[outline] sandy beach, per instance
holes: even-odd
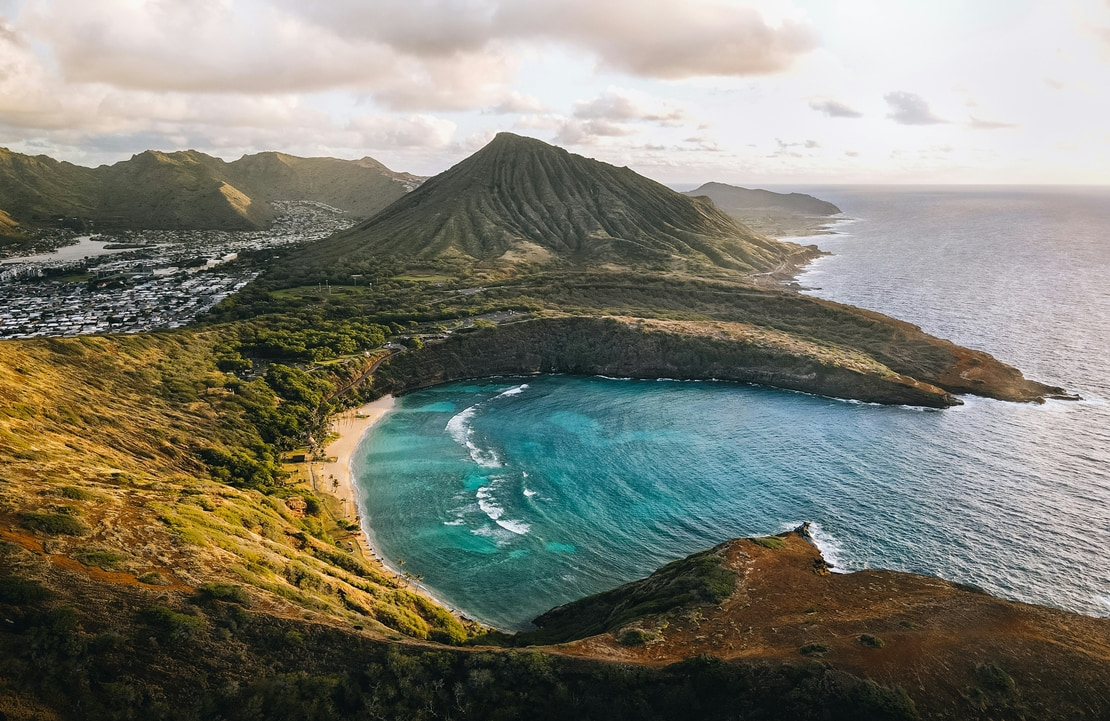
[[[395,398],[390,394],[360,407],[343,412],[333,418],[329,429],[339,436],[327,446],[325,452],[328,462],[313,462],[309,464],[314,490],[335,496],[340,502],[341,516],[354,522],[359,515],[357,491],[353,481],[350,464],[354,451],[365,432],[384,417],[395,406]],[[359,534],[359,542],[366,557],[371,559],[376,555],[364,533]]]
[[[363,557],[368,561],[377,563],[385,570],[393,574],[402,582],[451,612],[466,623],[473,621],[456,608],[435,596],[432,591],[415,579],[405,575],[401,569],[383,557],[376,549],[371,527],[359,516],[358,495],[351,471],[350,464],[354,451],[365,432],[384,417],[394,407],[396,400],[391,394],[358,408],[346,411],[333,417],[329,430],[338,435],[324,450],[329,462],[311,462],[309,468],[314,489],[322,493],[330,494],[340,501],[341,515],[349,521],[358,521],[361,531],[356,537]]]

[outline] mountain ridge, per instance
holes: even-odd
[[[51,225],[60,217],[91,221],[96,228],[253,230],[268,227],[274,216],[269,203],[280,200],[308,200],[326,203],[359,217],[369,217],[420,184],[421,177],[392,171],[375,159],[306,158],[270,151],[245,156],[230,162],[195,150],[173,151],[148,150],[116,163],[90,168],[56,160],[44,155],[28,156],[0,148],[0,209],[21,225]]]
[[[393,256],[422,261],[453,258],[481,262],[512,262],[520,257],[547,263],[553,259],[578,263],[629,262],[681,265],[696,259],[699,265],[751,272],[769,270],[782,264],[798,248],[758,235],[717,209],[712,203],[682,195],[631,170],[580,156],[538,140],[501,132],[489,144],[365,222],[316,246],[315,251],[358,258],[368,255]]]
[[[752,189],[716,182],[708,182],[693,190],[684,192],[686,196],[708,198],[722,211],[756,231],[774,237],[792,237],[826,233],[830,216],[840,215],[843,211],[834,204],[803,193],[779,193],[762,189]]]

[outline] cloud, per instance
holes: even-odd
[[[450,143],[458,127],[454,122],[426,115],[417,115],[404,118],[383,114],[355,117],[348,124],[345,130],[357,134],[355,146],[380,149],[442,148]]]
[[[777,158],[784,157],[801,158],[807,155],[794,149],[814,150],[821,147],[820,143],[816,140],[808,139],[804,141],[792,142],[783,141],[782,139],[776,138],[777,149],[766,157]]]
[[[918,95],[903,91],[894,91],[883,96],[892,111],[886,116],[899,124],[908,125],[926,125],[947,123],[948,121],[938,117],[932,113],[926,101]]]
[[[316,92],[341,89],[370,94],[383,105],[396,110],[455,110],[480,106],[496,100],[516,70],[515,56],[481,42],[470,50],[436,51],[408,39],[402,27],[393,37],[379,37],[380,33],[345,32],[314,22],[277,2],[258,0],[200,0],[184,3],[167,0],[99,0],[96,4],[75,0],[47,0],[29,7],[22,21],[51,52],[66,81],[156,92],[255,94]]]
[[[581,101],[577,103],[574,112],[574,117],[581,119],[621,122],[642,121],[657,123],[664,126],[678,126],[684,122],[686,115],[681,109],[671,103],[653,98],[643,93],[615,88],[609,88],[606,92],[590,101]]]
[[[520,93],[516,91],[511,91],[496,104],[483,111],[489,114],[524,114],[545,113],[551,110],[535,96]]]
[[[625,124],[617,123],[603,119],[588,120],[584,121],[572,118],[564,120],[554,140],[557,144],[566,145],[591,145],[597,143],[599,139],[609,137],[624,137],[636,134],[637,130]]]
[[[639,133],[643,124],[672,128],[683,125],[687,117],[682,109],[671,103],[638,91],[611,87],[592,100],[578,101],[570,117],[551,115],[545,118],[535,117],[527,119],[528,127],[535,128],[553,125],[558,130],[553,142],[570,145],[594,145],[604,138],[626,137]]]
[[[830,99],[823,100],[810,100],[809,107],[830,117],[845,118],[856,118],[863,117],[861,113],[846,105],[838,101]]]
[[[518,0],[502,3],[497,17],[509,34],[553,41],[578,46],[598,56],[601,65],[637,76],[670,79],[706,76],[740,76],[773,74],[788,69],[796,58],[818,47],[817,34],[807,21],[788,17],[772,24],[755,8],[721,0],[606,0]]]
[[[723,0],[466,0],[336,0],[316,4],[284,0],[115,0],[42,0],[26,5],[22,19],[52,54],[67,81],[152,91],[247,93],[314,92],[348,88],[368,93],[388,107],[404,110],[476,108],[498,102],[515,71],[522,44],[541,41],[591,54],[605,67],[640,76],[672,79],[713,75],[760,75],[786,70],[795,58],[817,47],[816,35],[804,20],[788,17],[772,22],[755,9]]]
[[[966,125],[970,128],[978,130],[993,130],[1019,127],[1016,124],[1004,122],[984,120],[973,116],[969,116],[969,121]]]

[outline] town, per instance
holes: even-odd
[[[323,238],[352,226],[355,220],[342,211],[322,203],[307,201],[274,202],[278,217],[270,229],[262,231],[128,231],[91,237],[73,234],[72,243],[50,254],[6,260],[0,267],[0,338],[23,338],[112,333],[135,333],[183,326],[258,276],[258,266],[239,257],[247,253],[276,249]],[[75,259],[74,252],[88,253]]]

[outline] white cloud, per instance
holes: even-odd
[[[1017,124],[998,121],[985,120],[974,116],[969,116],[967,127],[978,130],[989,130],[1006,129],[1018,127]]]
[[[356,133],[358,146],[374,149],[393,148],[444,148],[451,142],[457,128],[454,122],[426,115],[417,115],[404,118],[384,114],[352,118],[346,130]]]
[[[927,125],[947,123],[948,121],[938,117],[931,111],[927,102],[919,95],[903,91],[895,91],[883,95],[891,111],[887,117],[897,123],[905,125]]]
[[[590,120],[605,120],[619,123],[645,121],[665,126],[679,126],[685,121],[686,116],[682,109],[672,103],[654,98],[642,92],[611,87],[606,92],[591,100],[577,102],[573,117]]]
[[[809,102],[809,107],[830,117],[845,118],[857,118],[862,117],[862,113],[839,101],[831,99],[814,99]]]
[[[486,109],[485,112],[489,114],[523,114],[546,113],[550,110],[541,100],[533,95],[525,94],[515,91],[511,91],[500,99],[498,103]]]
[[[600,3],[595,0],[519,0],[502,3],[500,16],[507,28],[524,37],[535,37],[576,45],[596,54],[604,66],[643,77],[674,79],[704,76],[739,76],[772,74],[788,69],[796,58],[818,47],[817,34],[802,17],[786,17],[772,24],[760,10],[743,3],[708,0],[609,0]]]

